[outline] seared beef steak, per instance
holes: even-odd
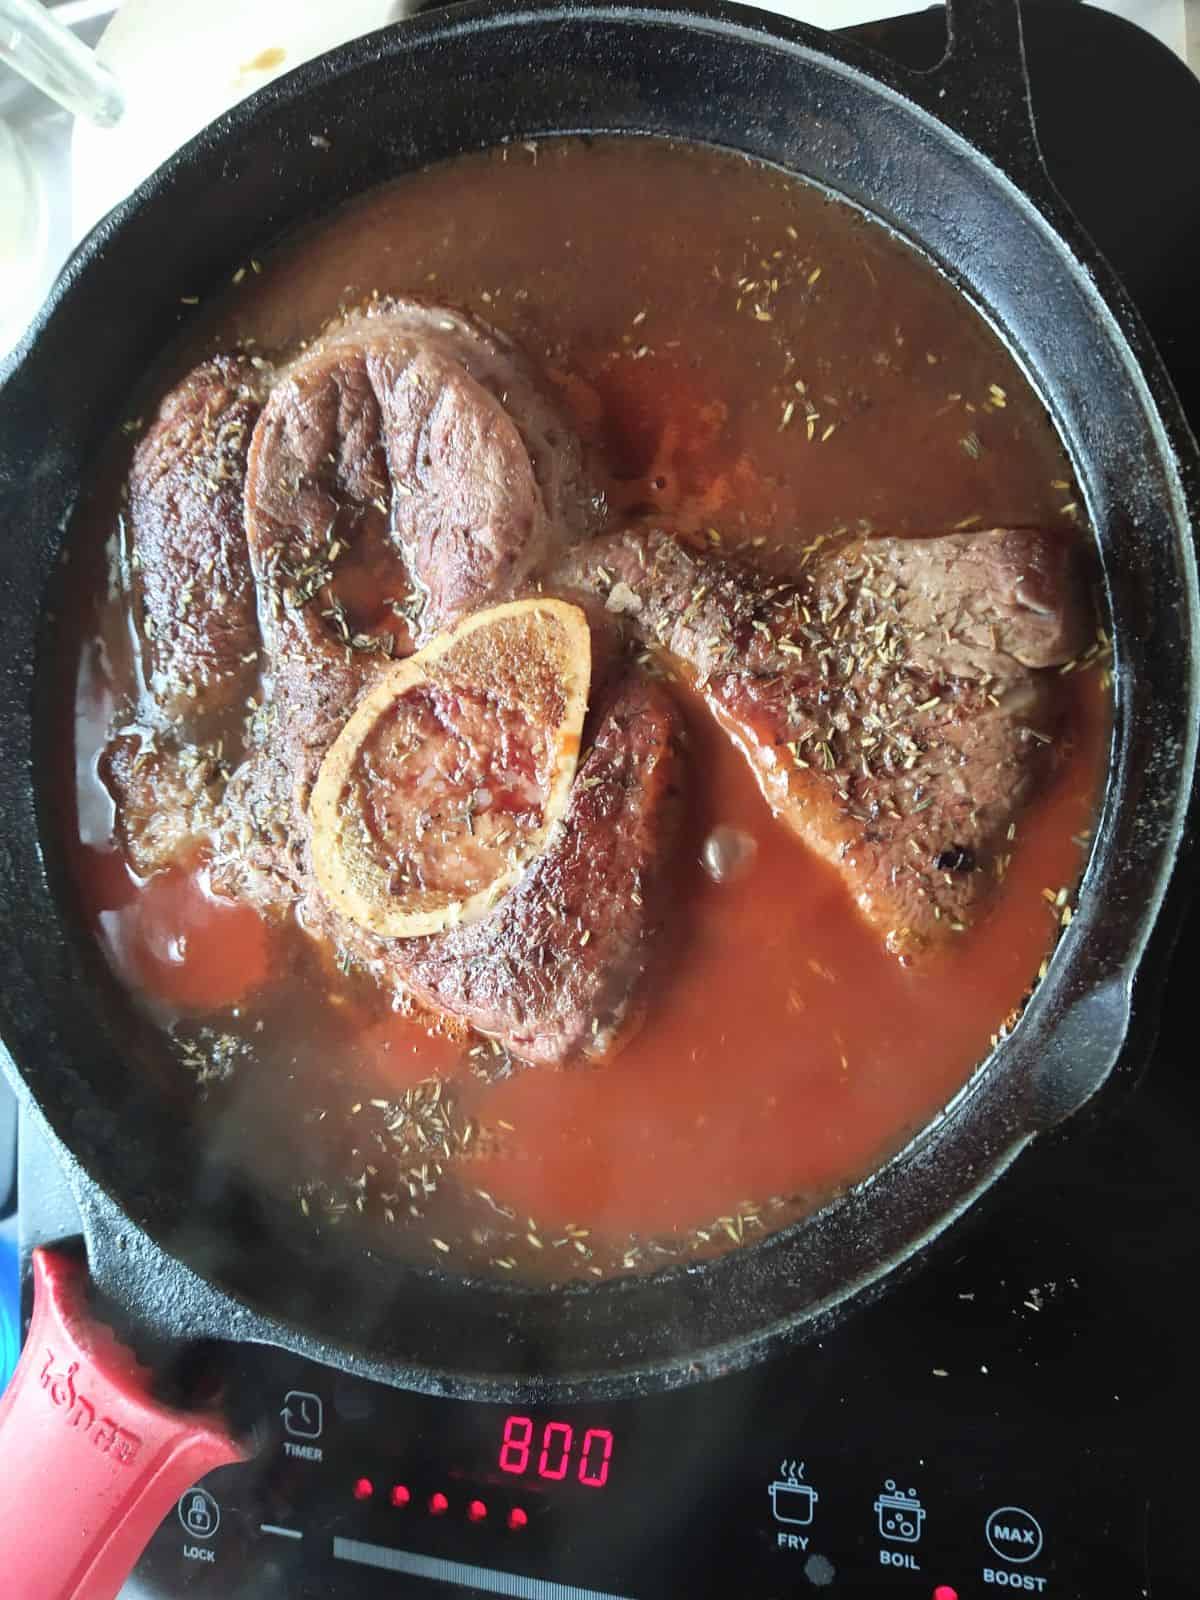
[[[100,775],[116,803],[117,830],[134,870],[141,878],[173,865],[210,842],[220,819],[225,770],[212,750],[176,745],[172,739],[146,727],[137,727],[113,737],[100,760]]]
[[[839,868],[862,911],[901,956],[963,928],[1003,865],[1012,822],[1053,758],[1054,706],[1045,679],[1030,668],[1064,663],[1085,643],[1080,585],[1050,538],[1015,530],[918,540],[882,538],[817,544],[793,580],[772,580],[754,569],[688,546],[666,531],[637,527],[595,542],[568,558],[559,575],[568,584],[591,585],[644,641],[663,647],[691,670],[714,710],[745,750],[768,801],[804,841]]]
[[[330,662],[349,648],[393,652],[395,641],[425,641],[467,613],[516,592],[551,551],[587,529],[592,509],[580,486],[577,443],[540,394],[520,356],[449,310],[386,304],[347,319],[314,343],[278,382],[254,436],[246,490],[247,530],[271,646]]]
[[[255,678],[253,659],[259,642],[255,617],[256,596],[247,552],[242,507],[247,455],[260,407],[260,376],[247,359],[239,356],[220,356],[194,369],[169,393],[134,454],[129,480],[128,541],[135,615],[142,643],[144,678],[153,706],[168,721],[186,717],[193,730],[238,701]]]
[[[228,355],[200,364],[169,392],[134,453],[129,476],[124,552],[144,690],[133,709],[139,721],[112,741],[101,763],[101,775],[116,804],[118,830],[137,873],[145,875],[173,863],[209,836],[218,812],[226,751],[217,754],[208,736],[235,711],[256,681],[259,644],[255,589],[245,537],[242,507],[247,456],[262,397],[263,376],[244,356]]]
[[[324,759],[308,807],[315,875],[322,895],[340,914],[380,938],[411,938],[474,922],[487,913],[541,851],[568,805],[588,705],[591,676],[590,628],[582,608],[541,597],[507,603],[476,613],[415,655],[395,665],[364,695]]]
[[[599,506],[587,492],[578,447],[515,351],[471,321],[441,308],[386,301],[335,323],[280,376],[261,409],[252,366],[232,356],[199,367],[171,394],[137,454],[131,479],[130,530],[152,699],[147,715],[170,723],[185,705],[193,726],[231,705],[254,674],[261,628],[266,704],[251,703],[247,756],[226,786],[223,760],[138,729],[113,741],[104,766],[131,859],[145,872],[208,844],[213,885],[275,915],[289,910],[377,979],[492,1036],[523,1060],[551,1062],[608,1049],[628,1011],[659,920],[674,831],[679,716],[668,696],[614,653],[615,623],[681,662],[748,757],[770,806],[845,878],[862,913],[903,957],[964,928],[1004,866],[1013,820],[1054,758],[1054,702],[1041,669],[1064,663],[1085,643],[1082,591],[1066,542],[1011,528],[930,539],[830,538],[793,553],[782,576],[646,525],[591,539]],[[506,595],[538,591],[584,598],[597,648],[587,752],[569,794],[505,877],[490,860],[507,838],[479,771],[507,771],[513,751],[530,761],[545,741],[522,706],[495,722],[498,682],[413,685],[393,660],[432,636],[430,660],[447,646],[446,628]],[[378,879],[372,915],[334,885],[364,880],[368,856]],[[364,727],[332,789],[327,758],[361,722]],[[397,915],[385,858],[419,909]]]
[[[590,746],[578,769],[568,809],[543,852],[485,920],[429,938],[378,941],[330,911],[322,900],[314,910],[331,940],[350,950],[384,982],[391,982],[500,1041],[516,1058],[557,1064],[577,1054],[604,1055],[630,1023],[638,985],[653,953],[653,936],[664,918],[680,790],[679,714],[664,689],[632,672],[620,680],[593,724]]]

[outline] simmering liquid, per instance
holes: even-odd
[[[74,527],[71,697],[77,802],[72,844],[84,916],[196,1090],[195,1115],[225,1156],[288,1199],[304,1225],[369,1233],[377,1248],[447,1268],[555,1279],[646,1269],[748,1243],[873,1170],[952,1098],[1023,1003],[1070,912],[1104,771],[1109,718],[1104,641],[1056,683],[1067,711],[1049,782],[1018,818],[1007,867],[987,911],[965,936],[908,968],[890,956],[835,874],[771,816],[744,761],[692,690],[676,683],[689,731],[686,813],[672,908],[636,1035],[613,1060],[552,1071],[513,1064],[494,1045],[411,1009],[403,1013],[295,922],[274,925],[210,892],[203,858],[140,882],[122,859],[96,761],[107,737],[131,717],[137,684],[124,599],[103,580],[132,443],[119,434]],[[875,224],[817,190],[729,155],[646,140],[566,139],[469,156],[378,189],[246,269],[218,300],[189,314],[187,331],[137,403],[143,418],[193,361],[237,346],[277,363],[296,353],[336,311],[387,294],[427,296],[468,310],[512,337],[542,370],[573,419],[616,518],[644,512],[771,557],[835,531],[917,534],[1008,524],[1083,538],[1075,484],[1045,410],[979,315],[930,265]],[[717,882],[703,866],[705,842],[722,825],[751,840],[738,871]]]

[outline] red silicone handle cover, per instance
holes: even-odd
[[[211,1469],[246,1457],[218,1415],[182,1413],[162,1406],[149,1394],[149,1373],[107,1327],[92,1318],[85,1302],[86,1271],[81,1261],[59,1253],[36,1249],[33,1255],[34,1307],[28,1337],[12,1380],[0,1400],[0,1569],[4,1594],[31,1600],[109,1600],[117,1594],[151,1536],[185,1490]]]

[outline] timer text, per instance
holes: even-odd
[[[600,1488],[607,1483],[613,1447],[613,1434],[605,1429],[590,1428],[584,1432],[576,1450],[575,1431],[569,1423],[555,1421],[547,1422],[541,1429],[540,1441],[535,1444],[535,1424],[529,1417],[510,1415],[506,1422],[498,1462],[501,1471],[517,1475],[525,1474],[534,1466],[538,1477],[555,1481],[565,1479],[574,1470],[573,1476],[584,1486]]]

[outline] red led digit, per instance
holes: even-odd
[[[566,1423],[550,1422],[544,1428],[542,1448],[538,1466],[538,1475],[545,1479],[560,1480],[566,1477],[573,1438],[573,1428]],[[557,1461],[552,1464],[552,1455],[557,1443],[560,1451]]]
[[[524,1473],[528,1469],[533,1431],[532,1419],[512,1414],[506,1421],[501,1449],[499,1455],[500,1470],[514,1474]]]
[[[613,1446],[613,1436],[610,1431],[602,1429],[589,1429],[584,1436],[578,1471],[578,1480],[586,1486],[603,1487],[607,1482]]]

